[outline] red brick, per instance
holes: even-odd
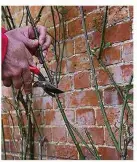
[[[79,106],[77,107],[82,106],[98,106],[98,99],[96,95],[96,92],[92,90],[86,90],[84,91],[80,91],[78,92],[76,91],[72,93],[68,93],[66,100],[66,107],[75,107]]]
[[[102,55],[101,54],[102,59],[106,66],[107,65],[113,64],[121,62],[121,55],[120,46],[115,46],[117,47],[111,47],[104,49]]]
[[[65,127],[53,127],[52,129],[53,137],[53,141],[56,142],[66,142],[67,140],[67,132]]]
[[[68,41],[65,43],[64,56],[69,57],[73,55],[74,55],[74,41],[72,40],[73,41]],[[63,46],[61,49],[62,51]]]
[[[67,70],[67,64],[66,60],[62,60],[61,68],[61,72],[62,74],[66,74]],[[54,72],[56,71],[57,62],[55,61],[53,61],[48,64],[49,70],[50,70]]]
[[[68,24],[68,36],[71,37],[78,36],[76,35],[82,34],[82,20],[81,19],[77,19],[69,23]]]
[[[15,145],[13,141],[10,141],[9,144],[10,151],[13,153],[19,153],[20,151],[20,146],[19,142],[16,141]]]
[[[54,120],[56,112],[54,111],[49,111],[45,112],[45,119],[46,125],[50,125]]]
[[[53,125],[57,126],[64,125],[65,124],[60,112],[56,111],[46,111],[45,114],[45,119],[46,125]],[[65,112],[67,117],[69,121],[73,123],[74,121],[74,111],[70,110],[66,111]]]
[[[127,23],[118,24],[118,25],[107,28],[105,36],[105,41],[107,42],[116,43],[114,42],[119,42],[123,41],[128,40],[131,38],[131,33],[132,27],[131,29],[132,23],[130,22],[125,22]]]
[[[90,69],[89,59],[87,54],[79,54],[81,55],[74,56],[68,59],[67,64],[68,73],[69,72],[74,72],[84,70]]]
[[[133,61],[133,42],[129,42],[131,43],[127,43],[123,45],[122,57],[125,62],[128,62]]]
[[[133,6],[129,6],[129,11],[130,17],[132,20],[133,16]]]
[[[50,96],[45,96],[47,97],[43,97],[42,100],[42,107],[40,108],[45,109],[53,109],[53,98]]]
[[[92,35],[92,40],[90,46],[91,44],[91,48],[99,47],[100,45],[101,37],[101,33],[97,31],[98,32],[94,32],[90,35]]]
[[[23,6],[9,6],[10,11],[12,15],[17,13],[21,12],[22,9],[23,11]]]
[[[18,124],[19,122],[16,114],[11,114],[9,117],[9,125],[14,126],[12,125],[17,126],[18,126]]]
[[[127,18],[128,16],[128,7],[126,6],[113,6],[109,8],[108,15],[108,24],[111,25],[119,22],[122,21],[122,20]]]
[[[39,143],[34,143],[34,155],[37,156],[38,156],[39,152]]]
[[[99,86],[103,86],[109,84],[110,84],[110,80],[108,75],[106,71],[102,69],[100,69],[96,71],[97,77],[97,81]]]
[[[24,125],[28,125],[27,124],[28,121],[27,116],[25,112],[22,112],[22,121]]]
[[[90,72],[81,72],[74,74],[74,88],[77,89],[82,88],[86,88],[90,87]]]
[[[103,145],[104,143],[104,132],[103,128],[93,127],[95,128],[88,128],[88,132],[90,133],[90,137],[91,136],[93,140],[95,145]]]
[[[53,133],[51,128],[44,128],[44,134],[43,134],[45,138],[45,142],[52,142],[52,133]]]
[[[78,159],[78,155],[77,150],[74,146],[62,145],[56,145],[56,155],[58,159]]]
[[[108,68],[108,69],[112,75],[113,78],[116,83],[123,83],[122,72],[121,67],[119,66],[116,66],[112,67]]]
[[[6,155],[6,160],[14,160],[14,156],[12,155]]]
[[[86,51],[86,44],[85,37],[79,37],[75,39],[75,52],[76,54],[85,53]]]
[[[37,123],[39,125],[37,126],[44,124],[44,119],[43,121],[44,117],[43,112],[41,111],[34,111],[34,115]]]
[[[33,109],[41,109],[42,107],[42,97],[36,97],[33,101]]]
[[[56,145],[54,144],[47,143],[47,147],[46,148],[47,152],[46,155],[48,158],[51,157],[53,158],[56,157]]]
[[[54,26],[53,22],[53,18],[51,12],[46,15],[44,13],[44,18],[45,22],[44,23],[46,24],[44,24],[47,28],[52,27]],[[55,25],[59,24],[59,19],[58,15],[56,11],[54,11],[54,17]]]
[[[63,29],[63,26],[57,26],[56,29],[56,40],[59,41],[65,38],[64,37],[64,35],[66,39],[68,37],[66,29],[66,25]],[[55,29],[53,28],[48,28],[47,30],[50,35],[54,38],[55,38]]]
[[[127,160],[133,160],[133,150],[127,150]]]
[[[103,147],[99,147],[98,149],[100,156],[101,154],[101,159],[104,160],[120,160],[120,155],[116,150],[115,148]]]
[[[8,121],[9,115],[7,114],[1,114],[2,116],[1,115],[3,123],[4,127],[5,125],[9,125],[9,119]]]
[[[72,82],[72,77],[70,76],[63,76],[60,81],[58,86],[59,88],[60,89],[64,91],[68,91],[71,90]]]
[[[86,160],[97,160],[95,158],[89,151],[85,146],[80,147],[82,148],[82,151],[84,155]]]
[[[95,69],[99,67],[100,67],[99,63],[96,57],[93,57],[93,64]]]
[[[78,6],[65,6],[64,9],[66,12],[65,16],[65,20],[67,20],[67,21],[72,19],[76,17],[80,14]]]
[[[97,6],[83,6],[83,10],[85,14],[86,13],[92,12],[92,11],[97,9]]]
[[[49,62],[50,62],[55,58],[54,53],[50,47],[49,47],[48,51],[46,55],[46,61]]]
[[[72,40],[58,44],[57,42],[56,48],[56,52],[57,58],[61,57],[62,54],[63,57],[63,58],[72,56],[74,53],[74,41]],[[63,52],[63,56],[62,53],[62,51]]]
[[[10,127],[4,127],[4,139],[7,140],[11,140],[12,136],[11,137],[11,132]]]
[[[120,110],[117,108],[105,108],[105,111],[108,119],[111,125],[113,125],[119,122],[120,114]],[[98,126],[103,126],[104,124],[104,119],[102,113],[100,109],[99,109],[97,110],[96,111],[96,121]]]
[[[103,128],[94,127],[92,128],[87,128],[87,129],[90,134],[90,137],[91,135],[94,142],[94,144],[98,145],[103,144],[104,144],[104,132]],[[89,140],[86,135],[85,130],[86,129],[82,127],[78,128],[80,127],[77,128],[78,131],[87,143],[90,144]],[[72,139],[70,135],[68,135],[68,141],[69,143],[73,143]],[[82,142],[77,135],[75,136],[78,142],[81,143],[82,143]]]
[[[19,141],[21,139],[21,135],[20,132],[19,127],[15,127],[13,130],[13,127],[11,131],[14,132],[14,138]]]
[[[38,16],[37,15],[38,13],[41,7],[42,6],[30,6],[30,10],[32,17]],[[17,6],[16,8],[18,8]]]
[[[9,152],[10,150],[9,145],[10,141],[5,141],[5,147],[6,152]],[[1,144],[1,151],[4,152],[4,143],[2,141]]]
[[[111,88],[106,88],[104,91],[104,104],[107,105],[117,105],[122,104],[122,99],[115,88],[113,88],[109,87]]]
[[[105,128],[105,144],[108,146],[114,146],[113,142],[108,132],[107,128]],[[118,140],[119,138],[119,132],[117,128],[115,127],[113,127],[112,130],[114,134],[116,139]]]
[[[126,82],[129,83],[131,76],[133,73],[133,65],[131,64],[129,65],[123,65],[121,66],[123,79],[125,83]]]
[[[92,13],[88,15],[87,15],[86,19],[86,23],[87,31],[97,30],[98,31],[99,29],[99,32],[102,28],[103,16],[103,12],[100,12],[96,13]]]
[[[65,108],[65,93],[63,93],[59,95],[59,98],[63,108]],[[53,100],[53,106],[55,110],[56,108],[57,110],[58,106],[56,99]]]
[[[95,114],[93,109],[77,109],[76,112],[76,123],[79,125],[94,125],[95,123]]]

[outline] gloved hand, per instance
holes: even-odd
[[[8,47],[6,55],[4,61],[2,65],[2,76],[3,84],[8,87],[11,86],[12,82],[17,89],[21,88],[22,84],[24,87],[24,89],[26,93],[30,93],[32,89],[32,85],[31,84],[32,80],[31,77],[31,73],[29,69],[29,65],[34,66],[35,66],[33,62],[32,55],[33,54],[35,54],[36,49],[38,46],[39,43],[40,45],[41,43],[44,55],[45,56],[46,55],[48,47],[50,46],[51,40],[50,36],[48,36],[46,32],[46,28],[42,26],[37,26],[37,27],[39,34],[39,40],[33,40],[34,38],[34,33],[32,27],[26,26],[28,27],[14,29],[5,33],[7,35],[8,39]]]

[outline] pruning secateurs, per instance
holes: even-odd
[[[57,88],[46,80],[45,78],[38,68],[34,66],[29,66],[31,72],[37,75],[38,76],[38,80],[40,81],[36,81],[33,86],[34,87],[39,87],[43,88],[44,92],[45,92],[50,95],[50,96],[55,97],[55,94],[65,93],[63,91]]]

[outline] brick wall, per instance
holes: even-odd
[[[65,8],[69,11],[68,12],[65,17],[66,23],[66,37],[65,50],[62,65],[62,71],[61,80],[58,87],[66,92],[60,96],[65,111],[69,120],[81,133],[88,143],[89,142],[84,133],[84,128],[87,128],[92,135],[93,139],[102,159],[120,159],[120,158],[109,136],[105,125],[102,116],[95,90],[93,82],[93,78],[90,69],[89,60],[86,49],[85,40],[82,28],[82,20],[81,20],[79,8],[74,6],[69,6]],[[113,73],[113,77],[116,82],[121,88],[128,83],[133,70],[133,33],[132,29],[133,13],[133,8],[130,6],[110,6],[108,13],[108,20],[105,38],[107,42],[111,42],[112,46],[105,49],[102,55],[102,59],[109,70]],[[42,93],[42,89],[38,88],[34,90],[34,96],[33,109],[42,134],[46,136],[47,141],[43,150],[43,154],[46,159],[78,159],[78,154],[75,146],[65,126],[57,105],[55,99]],[[115,131],[116,127],[114,126],[119,125],[120,113],[122,106],[122,100],[115,89],[111,84],[111,82],[106,72],[100,66],[94,58],[94,63],[96,70],[99,87],[101,92],[108,117],[113,130]],[[18,148],[21,146],[19,141],[20,137],[19,130],[17,126],[16,115],[10,105],[4,102],[2,103],[2,116],[4,124],[5,137],[6,141],[6,148],[8,159],[18,159]],[[101,38],[100,30],[102,26],[102,20],[104,13],[104,6],[85,6],[84,9],[88,34],[91,48],[99,47]],[[50,7],[45,7],[39,24],[46,26],[48,28],[48,32],[54,35],[54,31]],[[14,7],[10,7],[15,23],[19,25],[22,15],[22,7]],[[50,69],[54,71],[56,67],[56,65],[53,54],[52,49],[50,49],[47,58],[47,63]],[[11,88],[2,87],[2,95],[9,97],[12,103],[12,97]],[[35,132],[35,155],[37,159],[39,153],[38,144],[38,134]],[[39,11],[40,6],[33,6],[30,10],[34,18]],[[82,149],[87,159],[94,159],[83,145]],[[9,113],[4,112],[5,109],[10,111],[14,122],[15,130],[11,125]],[[128,152],[128,159],[133,159],[132,148],[132,144],[130,144]],[[17,141],[16,147],[15,149],[11,135],[13,130]],[[59,26],[58,28],[59,20],[56,12],[55,17],[58,34]],[[25,115],[23,116],[24,122],[26,122]],[[59,35],[57,35],[57,39],[59,39]],[[130,104],[132,108],[132,101]]]

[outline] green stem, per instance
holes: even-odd
[[[90,142],[90,144],[91,144],[95,154],[98,159],[101,159],[95,146],[94,147],[94,142],[91,136],[90,135],[90,134],[87,130],[86,128],[85,132]]]
[[[98,59],[99,64],[102,66],[107,73],[112,83],[115,87],[120,96],[124,103],[124,97],[123,93],[122,93],[120,88],[118,86],[113,78],[113,76],[107,68],[104,63],[101,59]],[[129,103],[126,103],[126,107],[128,111],[128,112],[130,115],[131,119],[133,119],[133,115],[128,104]]]
[[[4,129],[3,124],[3,119],[1,120],[2,124],[2,137],[3,141],[2,139],[3,142],[4,154],[5,161],[6,159],[7,161],[6,152],[5,139]]]
[[[24,10],[24,5],[23,8],[23,12],[22,17],[20,22],[19,27],[21,27],[25,13]]]
[[[59,73],[57,84],[58,84],[60,80],[61,70],[63,57],[64,53],[65,43],[65,27],[64,20],[64,16],[62,14],[62,18],[63,32],[63,38],[64,42],[63,40],[63,45],[60,58],[59,66],[59,70],[58,75]]]
[[[71,128],[70,127],[69,122],[63,109],[60,101],[57,94],[56,96],[55,94],[56,100],[60,109],[60,111],[63,117],[65,123],[71,136],[74,143],[75,144],[78,151],[80,155],[80,159],[85,159],[85,158],[80,147],[78,141],[77,143],[76,137],[75,137],[73,132]],[[53,80],[50,74],[45,61],[42,53],[42,48],[40,44],[39,46],[39,53],[41,58],[42,64],[43,62],[43,67],[44,67],[48,77],[51,83],[53,84]],[[32,17],[30,12],[29,7],[26,7],[27,12],[30,20],[30,22],[34,30],[35,36],[37,40],[39,37],[36,26],[35,27],[34,21]]]
[[[73,125],[70,124],[70,125],[73,130],[78,136],[82,142],[86,147],[91,154],[97,159],[95,160],[100,160],[100,156],[97,156],[96,151],[95,153],[95,149],[94,152],[88,145],[84,139],[81,135],[77,130],[74,126],[73,128]]]
[[[53,21],[54,31],[54,41],[53,39],[54,43],[54,51],[56,62],[58,59],[57,60],[57,55],[56,42],[57,42],[56,39],[56,28],[54,15],[54,11],[52,5],[51,8],[51,12]]]
[[[10,20],[11,20],[12,28],[15,29],[16,27],[11,14],[10,10],[8,6],[6,6],[6,8],[8,12]]]
[[[108,6],[106,6],[104,18],[102,32],[101,37],[102,35],[101,42],[99,51],[98,60],[100,58],[103,50],[105,38],[106,24],[107,20],[107,16]]]
[[[122,134],[123,122],[124,118],[124,114],[127,103],[128,97],[127,99],[129,91],[127,90],[125,95],[124,102],[122,109],[121,115],[120,118],[120,122],[119,135],[119,147],[121,150],[121,144]],[[129,85],[133,84],[132,83],[133,76],[132,74],[129,82]]]
[[[8,16],[6,12],[4,7],[2,5],[2,11],[6,20],[7,23],[10,30],[12,29],[12,27],[8,18]]]
[[[79,153],[81,161],[83,159],[84,161],[85,157],[83,154],[78,142],[77,141],[77,140],[71,128],[71,126],[69,122],[63,109],[61,103],[57,94],[55,94],[55,96],[57,103],[59,107],[59,109],[61,113],[64,120],[66,126],[70,134],[70,136],[71,136],[74,143]]]
[[[87,50],[89,58],[91,69],[91,71],[93,75],[93,79],[95,83],[95,88],[96,92],[99,102],[99,103],[101,110],[103,116],[104,122],[106,126],[110,136],[117,150],[117,151],[121,152],[121,150],[119,148],[118,143],[112,130],[110,124],[108,120],[107,115],[105,111],[105,109],[101,96],[98,86],[96,75],[94,66],[92,56],[91,58],[92,52],[90,49],[90,47],[88,39],[87,31],[85,22],[83,9],[80,5],[80,11],[82,18],[82,24],[84,31],[84,32],[86,43]]]
[[[42,12],[45,6],[42,6],[39,11],[38,15],[36,17],[35,24],[37,24],[39,22],[42,15]]]

